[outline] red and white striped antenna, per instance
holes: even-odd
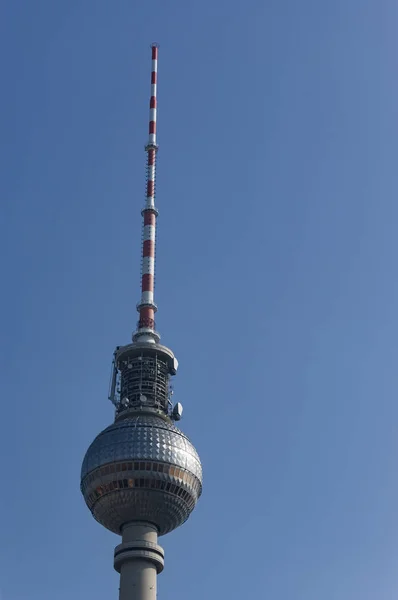
[[[143,222],[141,299],[137,306],[139,317],[137,330],[133,335],[133,341],[159,343],[160,337],[156,330],[154,317],[157,309],[154,299],[155,265],[156,223],[158,212],[155,206],[156,176],[157,140],[156,136],[157,114],[157,80],[158,58],[158,44],[151,44],[152,54],[151,89],[149,123],[149,138],[145,150],[147,154],[147,175],[146,198],[145,206],[142,210]]]

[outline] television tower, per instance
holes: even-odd
[[[183,415],[180,402],[172,406],[170,379],[176,374],[178,363],[172,351],[159,343],[160,337],[156,330],[154,316],[157,309],[154,299],[155,253],[157,209],[155,203],[156,158],[158,149],[156,135],[158,46],[152,44],[152,58],[149,139],[145,149],[147,154],[147,182],[145,206],[142,210],[143,223],[141,299],[137,306],[139,320],[130,344],[116,347],[113,360],[109,396],[115,407],[115,421],[95,438],[86,453],[81,469],[81,490],[86,503],[96,520],[109,530],[123,537],[114,554],[114,567],[120,574],[119,600],[156,600],[157,575],[164,568],[164,551],[158,543],[158,537],[172,531],[186,521],[195,507],[202,490],[202,468],[198,454],[189,440],[174,424]]]

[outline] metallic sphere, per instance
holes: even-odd
[[[99,434],[89,448],[83,462],[81,474],[81,490],[85,500],[95,519],[112,532],[120,534],[123,525],[132,521],[146,521],[155,524],[160,535],[170,532],[185,522],[194,508],[202,490],[202,470],[199,457],[194,447],[186,436],[168,420],[154,414],[139,414],[117,421]]]

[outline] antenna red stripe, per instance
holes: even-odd
[[[154,287],[154,276],[151,274],[145,274],[143,275],[142,276],[142,291],[153,291]]]
[[[154,181],[149,180],[147,183],[147,197],[152,197],[154,194]]]
[[[154,257],[155,255],[155,245],[154,241],[150,240],[145,240],[143,243],[143,256],[146,257]]]
[[[155,214],[151,211],[145,211],[144,214],[144,226],[147,225],[151,225],[155,226],[156,224],[156,218]]]

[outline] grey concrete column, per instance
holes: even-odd
[[[119,600],[156,600],[157,590],[157,574],[163,570],[164,564],[164,551],[157,543],[157,530],[151,523],[133,522],[124,526],[122,532],[122,543],[115,548],[114,561],[114,567],[120,574],[120,585]]]

